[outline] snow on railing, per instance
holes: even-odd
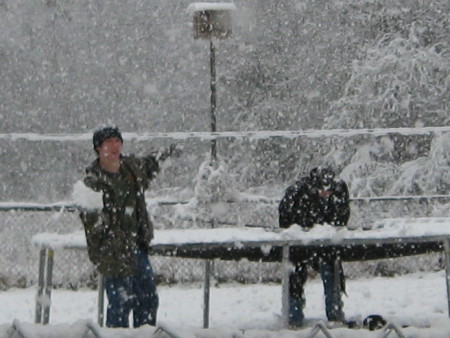
[[[15,332],[19,337],[24,338],[38,338],[37,335],[24,325],[23,326],[22,322],[17,319],[14,319],[11,329],[10,333],[10,337],[12,337]]]
[[[18,319],[14,319],[11,327],[9,331],[9,337],[17,336],[21,338],[35,338],[42,337],[43,327],[40,327],[38,333],[36,333],[36,327],[31,324],[24,324],[20,321]],[[87,337],[90,332],[96,338],[102,338],[106,336],[102,335],[100,326],[96,324],[91,320],[87,320],[84,326],[85,330],[83,337]],[[51,326],[47,332],[51,333]]]
[[[158,138],[166,138],[178,140],[185,140],[193,138],[204,140],[210,140],[224,138],[268,139],[275,137],[291,138],[306,137],[312,138],[340,136],[341,137],[349,137],[363,135],[381,136],[391,134],[414,135],[427,135],[433,133],[450,132],[450,126],[435,126],[437,127],[397,128],[374,128],[352,129],[336,129],[324,130],[316,129],[287,131],[283,130],[239,131],[205,132],[137,132],[129,133],[125,132],[121,134],[125,139],[135,141],[146,141]],[[49,134],[27,133],[6,133],[0,134],[0,139],[9,140],[46,141],[72,142],[87,141],[92,141],[92,132],[79,134]]]
[[[63,209],[67,211],[75,211],[79,210],[79,206],[71,202],[63,202],[50,203],[16,202],[12,201],[10,202],[0,202],[0,211],[22,210],[23,211],[54,211]],[[423,200],[450,199],[450,195],[400,195],[396,196],[386,196],[364,197],[356,197],[350,198],[350,202],[362,202],[385,201],[404,201]],[[281,198],[268,197],[260,195],[254,196],[243,195],[242,197],[237,200],[224,201],[228,203],[251,202],[265,204],[272,204],[276,205],[280,202]],[[162,199],[151,199],[148,203],[152,205],[156,204],[161,206],[166,205],[172,205],[185,204],[189,203],[189,200],[172,200],[166,198]]]
[[[88,320],[86,324],[86,334],[82,337],[87,336],[87,333],[92,332],[96,338],[103,338],[103,336],[100,331],[100,327],[91,320]]]
[[[10,202],[0,202],[0,211],[9,211],[13,210],[30,211],[55,211],[63,209],[67,211],[75,211],[79,210],[79,206],[71,202],[63,202],[49,203],[47,204],[43,203],[21,202],[16,202],[12,201]],[[186,204],[188,201],[172,200],[157,200],[152,202],[152,204],[167,205]]]
[[[399,338],[406,338],[406,336],[398,326],[393,323],[388,323],[384,329],[381,337],[385,338],[389,336],[391,332],[395,332]]]
[[[185,332],[179,333],[181,332],[177,332],[174,328],[170,327],[164,323],[158,323],[158,325],[154,333],[154,338],[158,337],[181,338],[194,338],[199,336],[189,334]]]
[[[320,321],[318,322],[317,322],[315,326],[312,328],[307,337],[310,338],[316,337],[317,334],[321,332],[322,333],[328,338],[332,338],[332,336],[324,323],[325,322]]]

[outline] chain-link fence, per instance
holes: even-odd
[[[37,233],[53,232],[62,234],[83,230],[77,211],[61,211],[2,211],[0,226],[0,244],[1,248],[0,263],[0,289],[12,287],[26,287],[37,283],[39,249],[33,246],[30,239]],[[96,287],[96,273],[88,258],[87,251],[83,250],[56,250],[55,255],[53,281],[54,287],[77,288],[85,286]],[[219,282],[237,281],[242,282],[259,282],[279,280],[281,275],[278,263],[253,263],[245,261],[216,261],[214,265],[214,278]],[[204,261],[200,260],[163,257],[156,256],[151,259],[160,283],[178,283],[202,281],[204,272]]]
[[[38,233],[53,232],[61,234],[84,230],[76,211],[63,209],[55,211],[17,210],[10,208],[3,208],[0,212],[1,217],[0,224],[0,289],[6,289],[10,287],[26,287],[37,283],[39,251],[31,242],[32,236]],[[423,270],[438,270],[443,268],[442,256],[439,252],[412,257],[374,261],[345,263],[345,274],[350,278],[378,275],[390,276]],[[352,201],[352,215],[349,226],[355,228],[361,227],[383,217],[383,210],[390,211],[394,208],[398,211],[396,217],[408,217],[429,216],[437,209],[436,204],[424,199],[417,200],[373,201],[369,203],[358,201]],[[88,258],[86,251],[74,250],[57,250],[55,254],[54,273],[53,280],[55,287],[74,288],[96,286],[96,273]],[[216,283],[234,282],[251,283],[281,282],[281,265],[277,263],[238,261],[218,261],[214,262],[213,277]],[[204,261],[200,260],[163,257],[154,256],[151,260],[160,283],[189,283],[203,280],[204,270]],[[277,211],[275,203],[253,203],[235,203],[222,221],[229,226],[262,225],[277,226]],[[170,222],[171,209],[175,207],[153,205],[151,211],[155,221],[156,237],[158,229],[174,227]],[[201,227],[202,223],[188,224],[186,220],[181,226],[186,227],[190,226]],[[315,276],[316,272],[310,271],[311,277]]]

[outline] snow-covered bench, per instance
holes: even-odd
[[[450,218],[403,218],[399,219],[386,219],[375,222],[370,230],[361,230],[337,229],[327,225],[318,225],[309,231],[304,231],[296,225],[281,231],[277,229],[236,227],[232,228],[166,230],[157,230],[151,248],[153,255],[158,255],[191,258],[237,260],[245,258],[251,260],[278,261],[283,263],[282,289],[282,313],[283,325],[287,325],[288,278],[290,270],[289,256],[293,255],[307,257],[315,253],[333,248],[340,251],[343,260],[354,261],[415,255],[435,251],[445,251],[449,314],[450,311]],[[83,231],[68,234],[40,233],[32,238],[32,243],[40,248],[39,277],[38,294],[36,298],[36,323],[49,323],[53,260],[55,250],[71,249],[86,250],[86,241]],[[208,324],[209,294],[209,277],[205,275],[205,289],[204,324]],[[99,287],[99,324],[103,323],[103,290]]]

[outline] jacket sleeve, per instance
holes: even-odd
[[[278,208],[279,214],[279,226],[282,228],[287,228],[294,223],[295,223],[294,218],[294,207],[296,192],[295,186],[291,186],[286,189],[285,194],[280,203]]]
[[[310,204],[309,197],[307,194],[307,185],[302,181],[297,181],[295,184],[287,189],[284,197],[280,203],[279,212],[280,221],[279,219],[280,227],[286,228],[294,224],[307,228],[311,228],[314,224],[314,223],[309,215],[309,210]]]
[[[144,172],[148,183],[155,178],[157,174],[160,170],[160,164],[172,156],[178,157],[182,151],[181,148],[176,145],[172,145],[167,148],[155,151],[144,157],[139,157],[131,156],[137,164],[140,171]]]
[[[148,155],[142,159],[142,162],[143,168],[147,176],[147,179],[150,181],[154,179],[159,171],[160,171],[159,161],[156,157],[152,155]]]
[[[298,192],[297,203],[294,212],[294,219],[295,223],[304,228],[308,229],[313,227],[316,222],[316,216],[311,213],[311,196],[306,192],[304,188]]]
[[[335,200],[334,200],[336,212],[335,213],[334,226],[343,226],[347,225],[350,215],[350,208],[349,193],[347,185],[343,180],[337,182],[335,190]]]

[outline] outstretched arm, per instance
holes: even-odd
[[[182,152],[184,147],[182,145],[178,144],[171,144],[168,148],[162,149],[160,149],[150,154],[158,161],[164,161],[170,157],[178,157],[180,156]]]
[[[166,148],[160,149],[156,151],[151,152],[148,156],[142,158],[141,166],[142,164],[147,176],[148,180],[152,180],[160,170],[160,164],[164,161],[171,157],[178,157],[182,154],[183,145],[173,144]]]

